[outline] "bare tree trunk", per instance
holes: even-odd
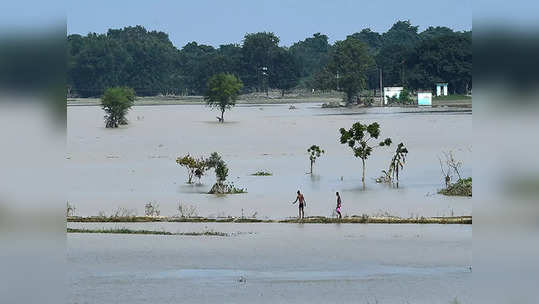
[[[399,186],[399,169],[397,164],[396,171],[396,182],[397,180],[396,185],[398,189]]]
[[[223,108],[221,111],[221,121],[219,122],[224,123],[224,114],[225,110]]]
[[[313,172],[313,161],[311,161],[310,166],[310,173],[312,176]]]
[[[362,159],[362,179],[363,187],[365,190],[365,161],[366,160]]]

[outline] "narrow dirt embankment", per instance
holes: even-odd
[[[472,216],[434,217],[416,217],[404,218],[392,216],[369,216],[367,215],[355,216],[356,215],[340,219],[320,216],[313,216],[302,219],[295,218],[279,219],[236,218],[236,217],[213,218],[199,217],[152,217],[144,216],[122,217],[101,217],[97,216],[83,217],[67,217],[67,222],[92,223],[105,223],[110,222],[114,223],[133,222],[171,222],[194,223],[206,222],[225,223],[294,223],[317,224],[347,223],[350,224],[472,224]]]

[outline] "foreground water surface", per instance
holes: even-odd
[[[237,233],[230,237],[97,234],[68,234],[67,244],[69,303],[335,303],[450,303],[456,298],[462,303],[471,303],[471,288],[472,232],[471,225],[320,224],[144,223],[67,223],[72,228],[126,228],[185,232],[216,231]]]
[[[471,199],[440,196],[435,192],[443,186],[438,158],[443,151],[453,151],[463,163],[462,175],[471,176],[472,124],[471,110],[461,109],[399,108],[345,109],[321,109],[319,104],[298,104],[296,110],[289,110],[287,105],[240,105],[225,114],[226,123],[220,124],[215,120],[216,113],[203,105],[138,106],[129,111],[129,125],[118,129],[104,129],[103,112],[98,106],[78,106],[68,107],[67,167],[69,171],[68,201],[76,207],[76,215],[96,215],[101,211],[109,215],[119,207],[132,210],[140,215],[144,213],[144,204],[151,201],[159,204],[162,215],[175,215],[179,203],[194,206],[199,216],[256,216],[260,218],[282,218],[296,215],[297,211],[290,203],[295,197],[296,190],[302,189],[308,203],[305,215],[331,216],[335,205],[335,190],[342,193],[344,215],[389,213],[400,216],[430,216],[471,215]],[[248,193],[228,196],[216,196],[206,194],[216,180],[212,171],[203,178],[201,184],[188,185],[186,171],[175,163],[176,157],[187,154],[208,156],[212,150],[219,152],[229,166],[229,180],[239,187],[247,189]],[[367,163],[367,183],[365,191],[361,186],[361,161],[355,158],[348,147],[339,143],[339,127],[349,128],[357,120],[364,123],[379,122],[382,128],[381,138],[391,137],[394,143],[391,148],[377,148]],[[408,148],[409,152],[398,189],[375,183],[374,179],[387,167],[396,145],[402,141]],[[315,175],[304,174],[310,169],[307,148],[314,144],[321,146],[327,152],[315,163]],[[250,175],[259,170],[271,171],[274,176],[260,177]]]

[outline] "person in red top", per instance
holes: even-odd
[[[337,199],[337,203],[336,212],[338,215],[340,220],[342,218],[341,211],[341,202],[342,204],[341,198],[339,194],[339,192],[336,192]]]
[[[306,207],[306,202],[304,197],[303,194],[302,195],[298,189],[296,200],[291,204],[294,204],[299,201],[299,218],[302,219],[304,218],[304,207]]]

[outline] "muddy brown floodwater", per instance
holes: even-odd
[[[343,215],[364,214],[390,214],[403,217],[416,216],[456,216],[473,214],[471,198],[445,197],[435,193],[443,185],[437,156],[451,149],[463,163],[461,175],[471,176],[472,118],[471,109],[391,108],[357,109],[321,109],[319,103],[296,104],[297,110],[289,110],[287,105],[241,105],[225,114],[226,123],[220,124],[215,120],[216,113],[201,105],[138,106],[129,111],[129,126],[113,130],[104,128],[102,110],[96,106],[68,106],[68,136],[66,161],[69,173],[68,200],[76,209],[75,215],[84,216],[96,215],[101,211],[109,215],[118,207],[132,209],[141,216],[148,201],[159,203],[161,215],[176,216],[178,203],[193,206],[200,217],[240,216],[279,219],[297,215],[297,207],[291,205],[297,190],[301,189],[307,201],[306,215],[331,216],[335,205],[335,190],[341,193]],[[195,223],[70,223],[69,228],[100,229],[121,228],[189,233],[209,231],[222,232],[230,236],[146,235],[68,233],[67,240],[69,303],[406,303],[450,303],[456,298],[461,303],[471,303],[472,225],[364,224]],[[238,187],[247,188],[248,193],[224,196],[206,195],[216,179],[210,172],[199,185],[186,185],[186,171],[175,163],[176,157],[187,154],[208,156],[213,151],[219,152],[229,166],[229,180]],[[353,156],[348,147],[339,143],[339,127],[349,128],[357,120],[364,123],[379,122],[382,128],[382,138],[392,137],[394,144],[390,149],[378,148],[367,162],[367,183],[365,191],[361,185],[361,162]],[[396,144],[403,141],[410,152],[397,189],[374,183],[382,169],[386,169]],[[315,164],[315,176],[308,175],[309,161],[306,149],[315,143],[327,152]],[[259,170],[271,171],[273,176],[251,176]]]
[[[409,108],[334,109],[321,109],[319,104],[296,104],[297,110],[289,110],[287,105],[241,105],[225,113],[225,124],[219,124],[215,118],[216,113],[203,105],[138,106],[129,111],[129,125],[118,129],[104,129],[103,112],[98,106],[78,106],[68,107],[67,167],[69,171],[68,200],[76,209],[76,214],[84,216],[95,215],[100,211],[109,214],[118,207],[133,209],[140,215],[144,213],[144,204],[150,201],[159,203],[162,215],[175,216],[178,203],[195,206],[199,216],[236,216],[256,214],[260,218],[281,218],[297,215],[297,209],[291,204],[298,189],[302,190],[307,202],[306,215],[331,216],[335,203],[335,191],[340,191],[343,202],[343,215],[388,213],[404,217],[413,215],[430,216],[471,215],[472,207],[470,198],[445,197],[435,193],[443,186],[437,157],[443,151],[452,150],[463,163],[462,175],[471,176],[472,118],[471,109]],[[206,194],[216,180],[212,171],[202,178],[202,184],[188,185],[185,169],[178,166],[175,161],[177,157],[187,154],[208,156],[213,150],[219,152],[229,166],[229,180],[239,187],[247,188],[248,193],[220,197]],[[349,128],[357,120],[364,123],[379,122],[382,129],[381,138],[392,137],[394,144],[389,148],[377,148],[367,163],[367,183],[365,192],[361,186],[361,162],[353,156],[349,148],[339,143],[339,127]],[[376,184],[375,180],[388,165],[396,144],[403,141],[410,153],[401,175],[400,189],[389,189],[386,185]],[[315,164],[313,176],[304,173],[309,172],[309,161],[306,149],[315,143],[327,152]],[[258,170],[271,171],[273,176],[251,176]]]
[[[67,244],[69,303],[338,303],[450,303],[456,298],[462,303],[471,303],[472,225],[316,224],[239,224],[221,223],[217,224],[183,223],[67,223],[72,228],[124,228],[184,232],[216,231],[230,233],[244,232],[229,237],[96,234],[68,234]]]

